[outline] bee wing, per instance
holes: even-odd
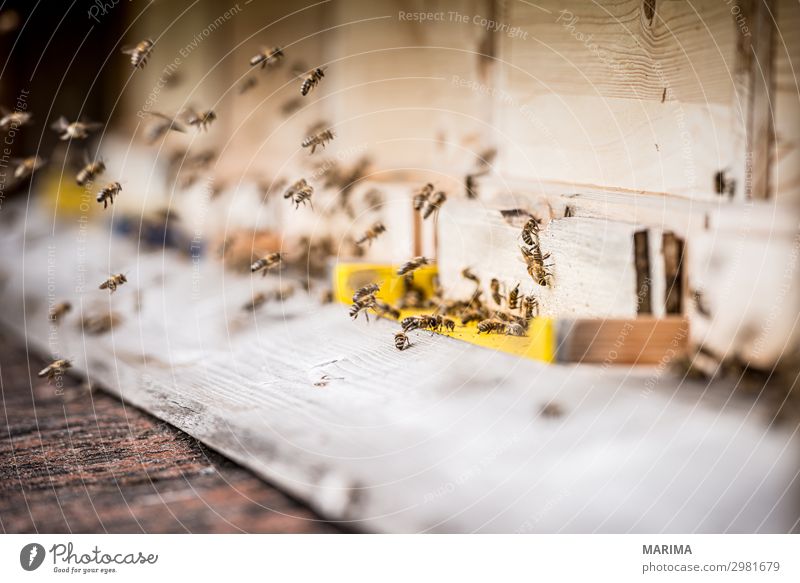
[[[185,126],[174,118],[167,115],[159,112],[152,111],[147,113],[149,115],[170,122],[168,129],[173,131],[177,131],[185,134],[187,130]]]
[[[137,49],[138,44],[126,44],[120,49],[122,54],[133,54]]]
[[[69,125],[69,123],[65,116],[60,116],[56,121],[51,124],[50,128],[55,131],[59,132],[63,132]]]
[[[89,131],[97,131],[103,128],[105,124],[98,122],[84,121],[86,122],[81,122],[86,130]]]

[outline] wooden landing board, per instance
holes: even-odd
[[[426,333],[412,334],[413,348],[399,353],[391,344],[396,325],[387,321],[351,322],[341,305],[320,307],[301,295],[246,316],[240,309],[253,291],[277,285],[277,280],[226,275],[214,260],[195,262],[159,252],[148,254],[102,231],[52,230],[41,215],[25,217],[25,207],[17,209],[19,220],[0,233],[3,320],[25,334],[32,347],[73,357],[76,367],[126,400],[169,422],[311,504],[326,517],[348,521],[367,530],[405,532],[579,532],[788,531],[800,515],[796,477],[799,448],[790,431],[767,428],[763,412],[750,403],[727,398],[726,388],[682,383],[661,369],[544,365]],[[67,299],[84,311],[114,308],[126,319],[108,335],[82,336],[76,312],[55,329],[46,320],[48,298]],[[129,283],[112,296],[95,288],[107,271],[128,271]],[[565,412],[559,419],[540,415],[542,406],[555,402]]]

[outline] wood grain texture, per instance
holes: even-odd
[[[30,342],[74,358],[76,366],[130,402],[166,420],[309,503],[324,516],[346,521],[360,529],[397,532],[790,531],[799,515],[796,476],[797,445],[790,429],[768,428],[760,406],[730,395],[730,387],[698,385],[659,369],[592,366],[549,366],[425,333],[413,334],[411,349],[398,353],[391,341],[397,324],[381,321],[350,323],[343,306],[319,307],[302,295],[249,316],[239,309],[254,287],[275,285],[277,277],[253,279],[225,274],[211,258],[196,265],[168,253],[136,254],[133,246],[100,230],[87,232],[87,249],[104,249],[101,255],[86,254],[86,272],[107,272],[109,257],[117,270],[129,270],[130,283],[112,296],[88,286],[79,290],[74,231],[58,229],[55,236],[32,219],[26,233],[4,231],[2,259],[4,319],[25,332]],[[54,331],[46,321],[48,278],[53,278],[54,294],[85,308],[111,305],[124,310],[125,321],[105,336],[83,336],[74,315]],[[566,413],[556,420],[538,414],[550,402],[557,402]],[[139,312],[127,308],[137,287],[140,293]]]
[[[301,504],[269,486],[248,471],[218,455],[184,433],[100,391],[90,392],[84,382],[73,376],[66,377],[58,395],[54,386],[34,376],[47,362],[39,356],[31,355],[21,339],[2,330],[0,334],[0,380],[2,384],[2,415],[4,427],[0,441],[0,528],[5,533],[139,533],[191,532],[198,533],[237,532],[335,532],[340,529],[316,516]]]

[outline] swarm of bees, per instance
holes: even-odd
[[[143,69],[147,63],[147,61],[151,54],[154,46],[154,41],[150,39],[144,39],[132,47],[124,47],[121,52],[130,56],[131,65],[136,69]]]
[[[325,67],[320,68],[318,67],[308,72],[308,73],[302,83],[300,92],[302,96],[307,96],[319,83],[324,76]]]
[[[334,139],[335,135],[332,129],[327,129],[312,135],[304,139],[301,145],[304,148],[311,148],[311,154],[313,154],[318,146],[324,148],[326,144]]]
[[[379,236],[386,231],[386,227],[384,226],[382,222],[375,222],[356,242],[357,245],[363,245],[367,243],[371,245],[374,240]]]
[[[118,182],[110,182],[98,192],[96,199],[98,203],[103,203],[103,209],[107,208],[109,203],[113,205],[114,199],[121,191],[123,186]]]
[[[301,204],[305,205],[307,201],[313,209],[313,205],[311,202],[311,197],[314,192],[313,186],[309,185],[305,179],[301,178],[289,187],[284,194],[284,199],[289,199],[295,204],[295,208],[298,209]]]
[[[46,378],[51,380],[66,373],[67,370],[73,366],[70,360],[61,358],[63,359],[56,359],[43,369],[39,371],[37,376],[40,378]]]

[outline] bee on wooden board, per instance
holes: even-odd
[[[23,126],[29,124],[32,119],[32,115],[30,112],[20,111],[10,111],[0,106],[0,126],[0,130],[5,131],[14,128],[18,128]]]
[[[508,298],[508,308],[511,310],[517,310],[519,306],[519,289],[520,285],[519,283],[510,291]]]
[[[110,276],[110,277],[100,284],[99,289],[109,289],[112,294],[116,291],[118,287],[128,282],[126,275],[122,273],[118,273]]]
[[[528,295],[523,298],[522,304],[522,308],[524,316],[527,320],[532,319],[537,313],[538,315],[539,307],[538,301],[536,297],[532,295]]]
[[[186,133],[187,129],[183,124],[174,118],[159,112],[148,112],[149,116],[157,118],[157,120],[146,128],[145,134],[145,138],[148,144],[152,144],[156,142],[170,131],[182,133]]]
[[[72,139],[85,139],[92,133],[104,127],[103,124],[95,122],[85,122],[81,121],[69,122],[66,117],[61,116],[49,127],[60,134],[60,139],[64,141]]]
[[[182,114],[185,120],[188,125],[194,127],[199,131],[206,131],[211,124],[217,119],[216,113],[211,109],[201,111],[195,110],[192,108],[187,108]]]
[[[20,180],[30,177],[35,171],[39,169],[45,164],[45,160],[43,158],[36,156],[32,156],[17,161],[17,164],[14,170],[14,178]]]
[[[313,210],[313,205],[311,202],[311,197],[314,192],[313,186],[309,185],[305,179],[301,178],[289,187],[284,194],[284,199],[290,199],[296,205],[296,209],[298,209],[300,204],[305,205],[307,201]]]
[[[302,96],[307,96],[319,83],[324,76],[325,67],[320,68],[318,67],[308,72],[308,73],[302,83],[300,92]]]
[[[72,367],[70,360],[66,359],[56,359],[43,369],[39,371],[37,377],[42,378],[46,377],[51,380],[57,376],[63,375],[66,371],[68,369]]]
[[[523,227],[521,235],[523,240],[529,246],[538,245],[538,233],[540,229],[539,220],[532,216],[525,224]]]
[[[283,254],[279,252],[272,252],[257,260],[251,264],[250,269],[251,273],[256,273],[260,271],[262,272],[262,276],[266,276],[267,272],[273,268],[281,265],[283,258]]]
[[[98,203],[103,203],[105,210],[110,202],[113,206],[114,199],[121,191],[123,186],[118,182],[112,182],[108,184],[98,192],[96,199]]]
[[[490,289],[492,296],[493,301],[498,305],[502,305],[503,301],[503,297],[500,291],[500,281],[496,278],[492,278],[490,282]]]
[[[415,211],[421,211],[428,200],[430,196],[434,190],[434,185],[431,183],[426,183],[420,190],[416,192],[413,198],[413,206]]]
[[[418,256],[408,261],[399,268],[396,274],[401,276],[409,274],[421,267],[429,264],[429,260],[423,256]]]
[[[485,319],[485,315],[483,311],[476,309],[472,310],[468,310],[463,312],[461,316],[461,323],[465,326],[472,322],[479,322]]]
[[[84,152],[84,158],[85,164],[76,176],[76,181],[79,186],[83,186],[92,181],[106,170],[106,166],[102,158],[95,161],[90,161],[87,155]]]
[[[446,200],[446,194],[442,191],[438,191],[430,196],[427,202],[427,204],[423,213],[423,219],[427,219],[431,215],[439,210]]]
[[[55,304],[51,309],[49,315],[50,320],[55,323],[59,323],[64,316],[71,311],[72,307],[71,303],[67,301],[63,301]]]
[[[396,349],[401,351],[406,349],[411,346],[408,336],[403,332],[401,331],[394,334],[394,342]]]
[[[284,53],[280,47],[267,48],[263,48],[254,56],[250,58],[249,63],[251,67],[258,66],[260,65],[261,69],[265,69],[267,67],[274,67],[278,65],[284,57]]]
[[[420,316],[408,316],[401,321],[401,327],[404,332],[408,332],[413,330],[418,329],[424,328],[423,321]]]
[[[386,231],[386,227],[384,226],[382,222],[376,222],[365,232],[363,236],[356,240],[356,245],[362,245],[366,243],[372,244],[372,242],[379,236]]]
[[[130,56],[130,60],[133,67],[137,69],[143,69],[145,66],[152,52],[154,45],[154,41],[150,39],[144,39],[132,47],[124,47],[121,52]]]
[[[540,286],[547,287],[552,279],[553,276],[549,269],[553,265],[544,263],[550,257],[549,253],[542,255],[540,246],[538,244],[528,248],[524,247],[520,247],[523,258],[527,266],[527,270],[532,279]]]
[[[507,323],[501,320],[497,319],[484,319],[478,323],[478,333],[499,333],[505,330]]]
[[[318,146],[324,149],[327,143],[333,140],[335,135],[332,129],[325,130],[305,138],[301,144],[303,148],[311,148],[311,154],[313,154]]]

